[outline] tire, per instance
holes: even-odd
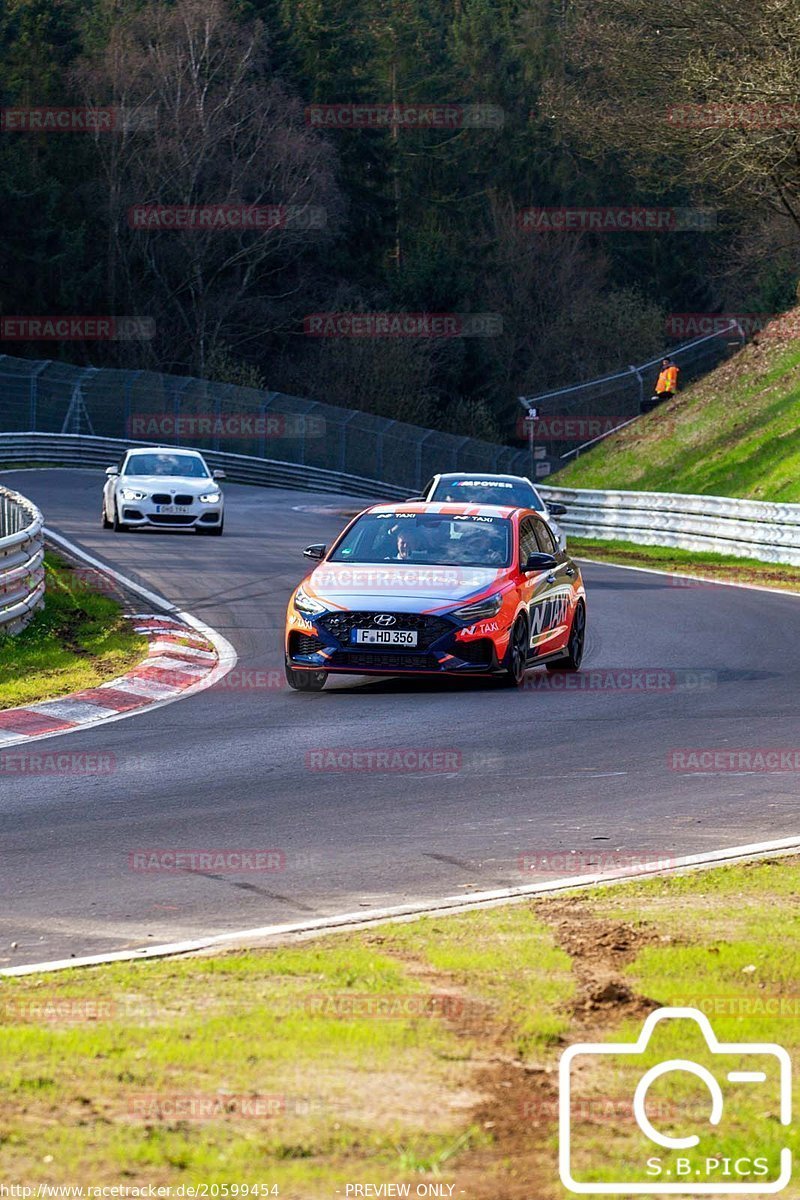
[[[580,600],[577,605],[570,630],[567,653],[560,659],[547,663],[546,667],[548,671],[574,672],[580,669],[584,651],[586,627],[586,615],[584,602]]]
[[[506,687],[521,687],[527,667],[528,647],[528,629],[527,620],[522,616],[518,616],[513,628],[506,657],[503,664],[502,684]]]
[[[129,526],[119,520],[119,509],[115,501],[113,523],[112,527],[115,532],[128,532]]]
[[[110,529],[114,526],[110,520],[109,522],[106,512],[105,499],[102,504],[101,513],[101,527],[104,529]]]
[[[286,661],[285,666],[285,671],[287,682],[292,689],[302,691],[320,691],[324,688],[327,678],[327,673],[323,671],[295,670]]]

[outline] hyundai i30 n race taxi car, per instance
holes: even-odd
[[[566,549],[566,536],[553,518],[565,515],[567,509],[563,505],[553,502],[547,503],[528,477],[505,474],[481,474],[458,472],[437,474],[425,485],[419,497],[413,498],[431,502],[436,501],[476,504],[495,504],[530,508],[540,513],[549,524],[561,549]]]
[[[388,675],[418,674],[498,676],[510,685],[520,685],[527,668],[542,664],[551,670],[578,671],[582,660],[586,623],[586,596],[579,568],[558,545],[546,520],[530,509],[445,503],[405,503],[368,508],[353,520],[330,548],[319,544],[306,548],[305,555],[321,562],[293,593],[287,611],[285,643],[287,681],[296,690],[320,690],[329,673]]]
[[[118,464],[107,468],[102,504],[102,526],[120,532],[139,527],[195,528],[198,532],[220,536],[224,526],[224,500],[218,481],[224,477],[224,471],[210,471],[200,452],[164,447],[129,450]]]

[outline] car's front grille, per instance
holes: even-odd
[[[293,632],[290,636],[290,656],[298,655],[303,656],[315,654],[325,648],[325,642],[318,637],[297,632]]]
[[[453,624],[441,617],[415,613],[387,613],[383,611],[353,611],[341,613],[328,613],[317,621],[343,645],[350,644],[353,629],[374,628],[391,630],[416,631],[418,635],[418,649],[427,649],[432,643],[445,634],[455,630]],[[394,617],[394,622],[388,625],[378,618],[389,616]]]
[[[433,655],[409,653],[392,654],[383,652],[347,651],[337,651],[330,661],[330,665],[338,667],[350,667],[354,670],[369,668],[391,670],[395,669],[438,670],[439,664]]]
[[[195,520],[194,516],[181,514],[148,514],[149,521],[154,524],[165,525],[192,525]]]
[[[493,662],[493,644],[489,638],[480,638],[475,640],[458,642],[453,652],[457,657],[473,665],[488,666]]]
[[[184,506],[191,505],[194,501],[194,497],[187,494],[178,494],[173,496],[166,493],[154,493],[151,498],[152,502],[157,505],[170,505],[174,504]]]

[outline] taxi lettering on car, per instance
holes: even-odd
[[[586,625],[586,595],[579,567],[560,546],[542,512],[523,507],[407,501],[399,505],[375,505],[355,517],[330,548],[319,543],[304,552],[319,563],[294,592],[288,605],[285,640],[286,672],[289,685],[299,690],[321,690],[329,674],[489,676],[518,687],[528,669],[542,665],[552,671],[578,671],[582,662]]]

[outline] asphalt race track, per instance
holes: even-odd
[[[2,482],[25,493],[43,509],[48,526],[207,622],[233,642],[241,661],[230,684],[99,729],[35,745],[114,753],[116,771],[108,777],[0,777],[0,967],[128,948],[309,917],[533,882],[576,871],[672,857],[795,834],[800,826],[798,773],[686,773],[667,765],[672,750],[798,747],[800,679],[800,598],[719,586],[679,586],[650,574],[586,566],[590,633],[584,674],[591,687],[565,692],[534,685],[513,693],[489,683],[335,678],[321,694],[299,694],[282,687],[282,620],[289,591],[305,572],[304,545],[330,539],[342,525],[346,498],[229,486],[225,537],[216,539],[169,531],[116,535],[99,529],[101,473],[94,471],[3,472]],[[129,854],[149,849],[282,849],[286,868],[278,872],[145,874],[130,869]],[[359,750],[390,748],[451,750],[450,773],[391,774],[310,770],[306,753],[324,748]],[[623,691],[629,670],[654,672],[633,691]],[[528,677],[529,686],[552,681],[540,670]],[[531,859],[536,869],[521,871],[520,856]],[[563,856],[577,850],[572,869]]]

